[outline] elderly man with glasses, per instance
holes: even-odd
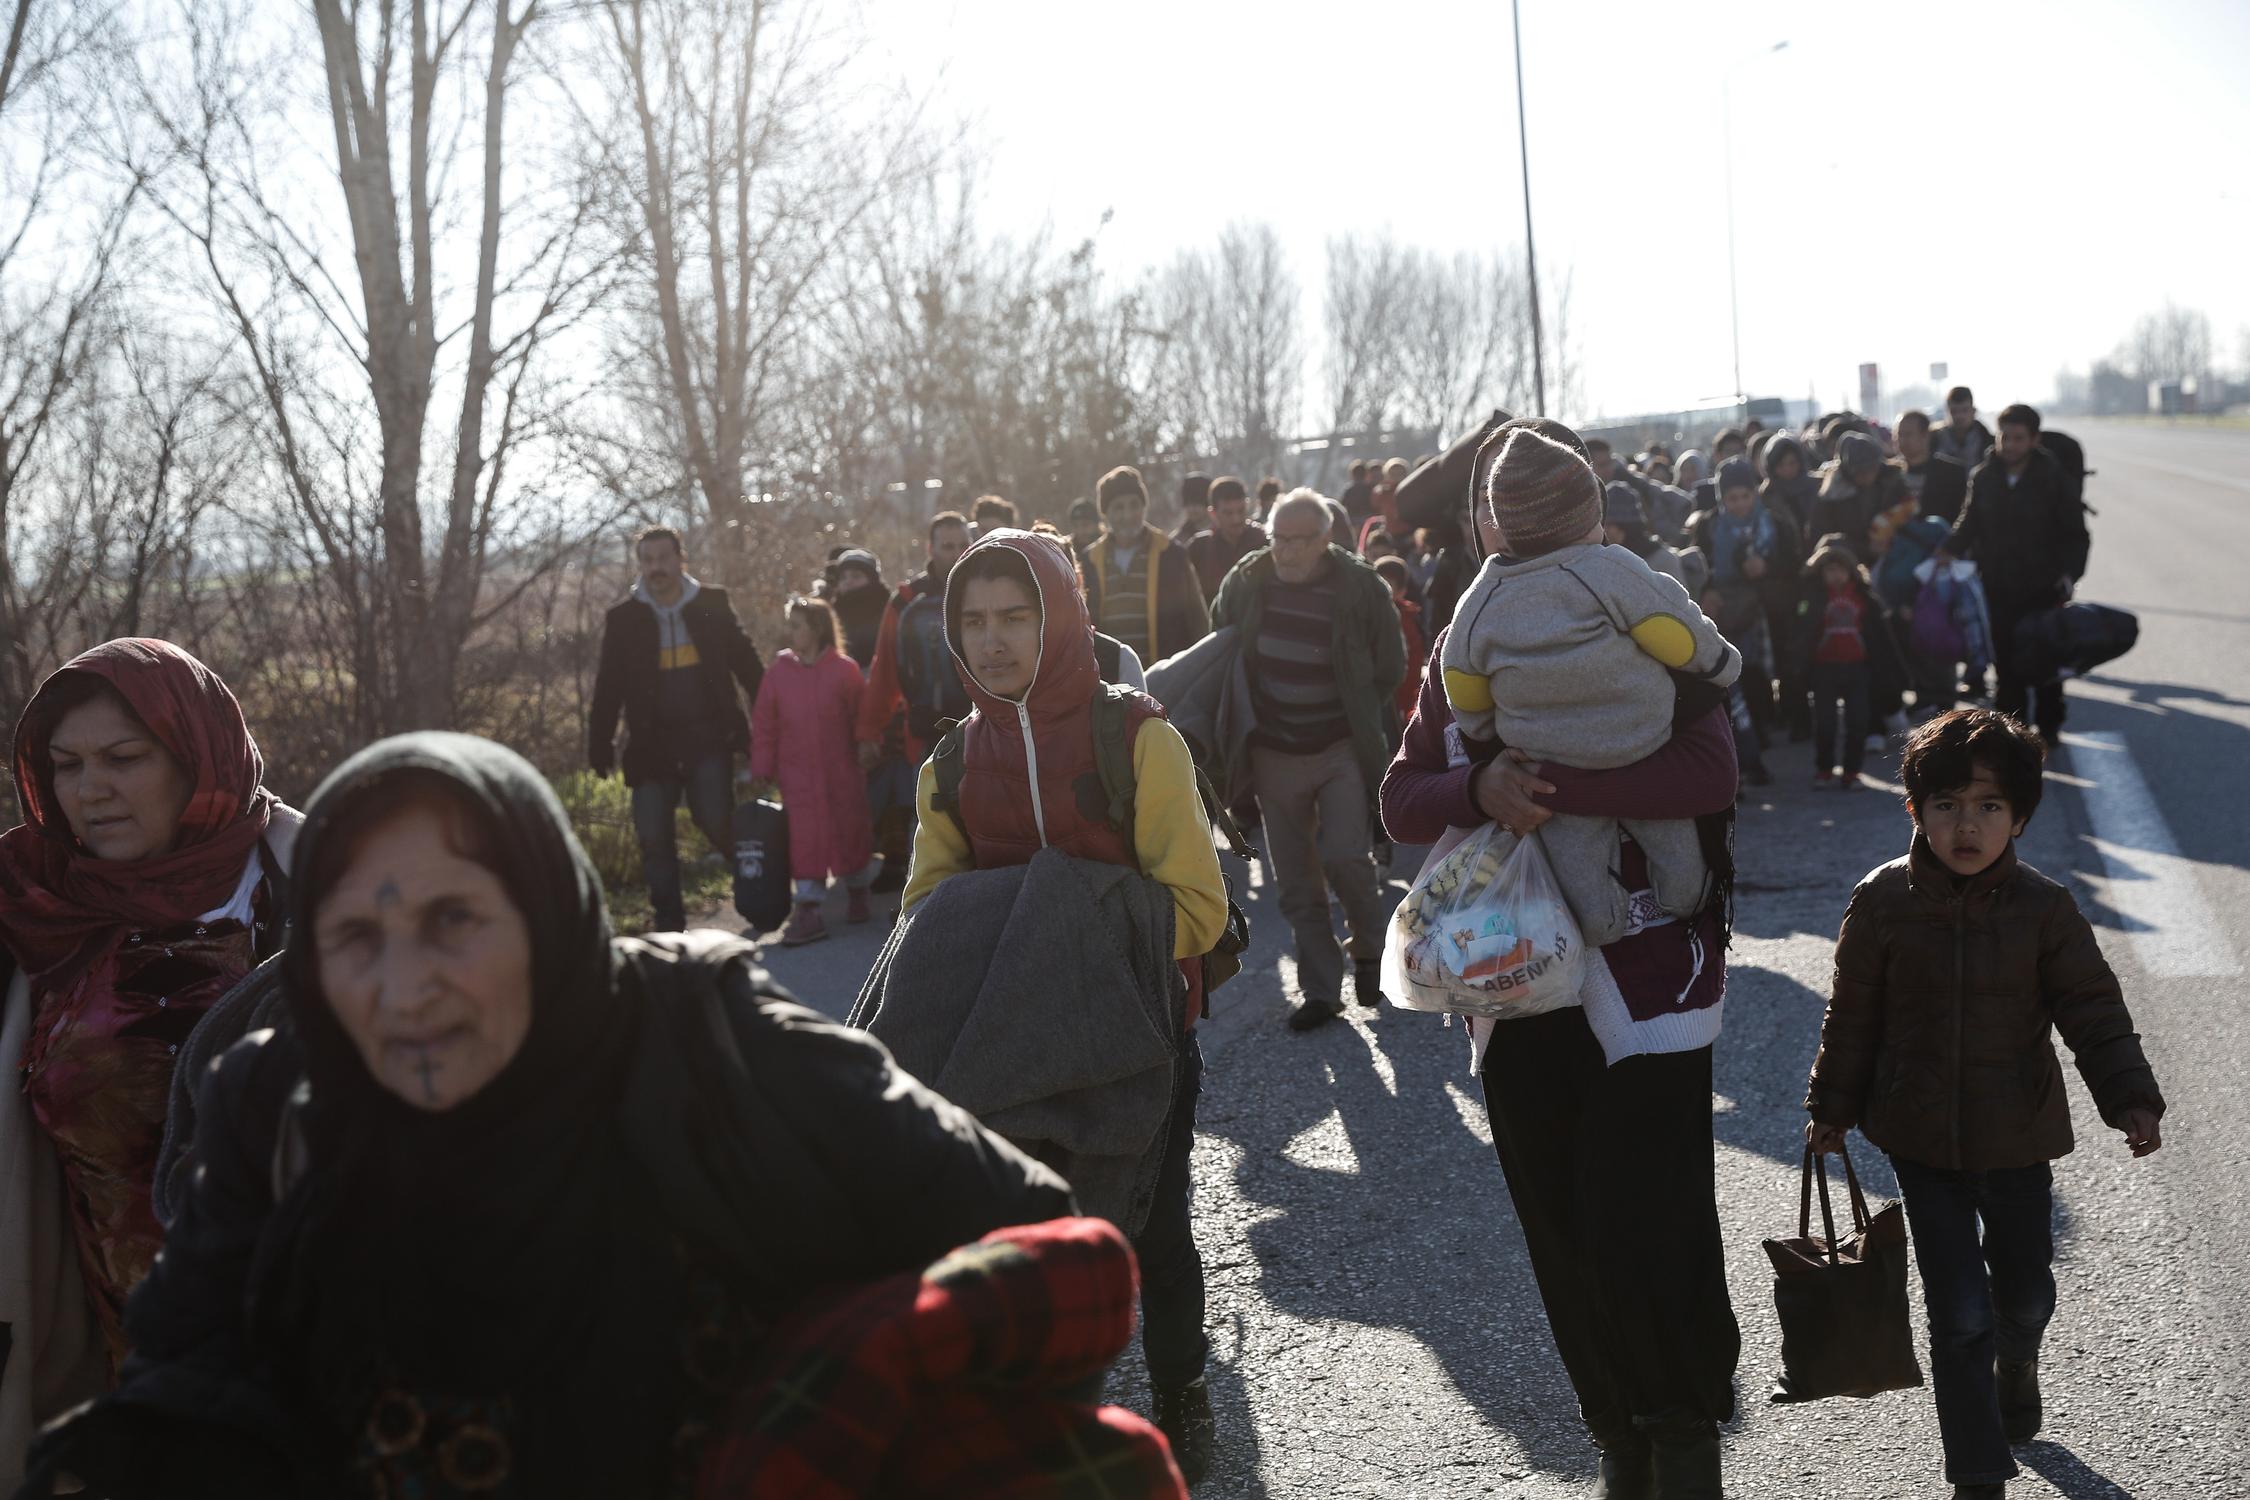
[[[1212,613],[1214,627],[1239,626],[1258,727],[1250,742],[1250,782],[1261,806],[1282,911],[1296,938],[1301,1003],[1289,1018],[1292,1029],[1308,1030],[1342,1014],[1343,955],[1330,918],[1331,887],[1345,908],[1357,1000],[1368,1007],[1380,1002],[1378,971],[1385,919],[1374,855],[1373,801],[1386,763],[1395,692],[1405,673],[1404,643],[1390,588],[1367,562],[1331,542],[1328,503],[1307,488],[1280,499],[1269,517],[1270,546],[1249,555],[1227,575]]]

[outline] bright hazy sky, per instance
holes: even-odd
[[[1532,197],[1543,279],[1568,271],[1589,409],[1613,415],[1689,404],[1731,390],[1720,80],[1733,78],[1743,378],[1751,394],[1844,400],[1864,359],[1882,364],[1886,390],[1925,378],[1934,359],[1976,387],[1982,408],[2048,395],[2058,366],[2086,364],[2168,297],[2211,313],[2222,364],[2236,365],[2250,318],[2250,0],[1903,0],[1881,6],[1751,0],[1523,0]],[[1523,227],[1509,14],[1506,0],[1134,0],[866,0],[866,18],[897,69],[940,87],[990,143],[991,225],[1076,241],[1114,210],[1101,255],[1113,272],[1137,271],[1236,217],[1274,222],[1303,282],[1312,348],[1317,342],[1324,237],[1358,225],[1443,250],[1521,247]],[[1307,426],[1317,420],[1319,374],[1308,369]]]

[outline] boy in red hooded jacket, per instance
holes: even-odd
[[[1085,809],[1105,799],[1080,796],[1082,782],[1098,776],[1092,706],[1101,685],[1090,618],[1073,560],[1058,540],[1026,531],[999,530],[982,537],[956,564],[945,585],[947,635],[975,709],[961,725],[963,773],[954,810],[938,809],[935,761],[922,766],[915,796],[920,817],[902,910],[910,911],[953,873],[1026,863],[1044,847],[1077,857],[1130,865],[1167,887],[1175,902],[1175,956],[1190,961],[1214,949],[1227,923],[1227,894],[1187,745],[1153,700],[1137,694],[1126,715],[1136,783],[1131,836]],[[1204,1279],[1192,1229],[1190,1160],[1202,1060],[1191,1029],[1201,987],[1186,997],[1182,1074],[1148,1222],[1135,1243],[1142,1271],[1143,1337],[1157,1421],[1190,1483],[1207,1470],[1216,1434],[1205,1380]]]

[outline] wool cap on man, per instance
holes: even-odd
[[[1512,555],[1521,558],[1537,556],[1580,541],[1603,517],[1602,487],[1589,465],[1576,451],[1529,428],[1519,428],[1510,435],[1489,480],[1489,500]]]
[[[1865,472],[1879,465],[1882,460],[1882,450],[1874,439],[1858,431],[1847,431],[1839,440],[1837,447],[1838,458],[1845,473],[1851,475]]]
[[[1112,499],[1127,495],[1137,495],[1145,501],[1147,497],[1146,483],[1138,470],[1130,466],[1118,466],[1104,474],[1097,485],[1096,503],[1105,513]]]
[[[1602,520],[1607,524],[1619,526],[1628,530],[1645,530],[1648,524],[1646,510],[1640,494],[1628,483],[1621,479],[1612,481],[1604,488]]]
[[[1730,489],[1741,488],[1756,491],[1759,487],[1759,477],[1755,466],[1748,458],[1733,458],[1723,463],[1718,470],[1717,489],[1722,495]]]

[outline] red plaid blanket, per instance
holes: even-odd
[[[1134,1413],[1075,1400],[1069,1389],[1096,1380],[1131,1338],[1138,1269],[1116,1227],[1101,1219],[1073,1218],[999,1230],[924,1269],[821,1299],[777,1328],[746,1389],[704,1452],[696,1500],[854,1500],[858,1497],[974,1497],[978,1500],[1135,1500],[1188,1495],[1161,1433]]]

